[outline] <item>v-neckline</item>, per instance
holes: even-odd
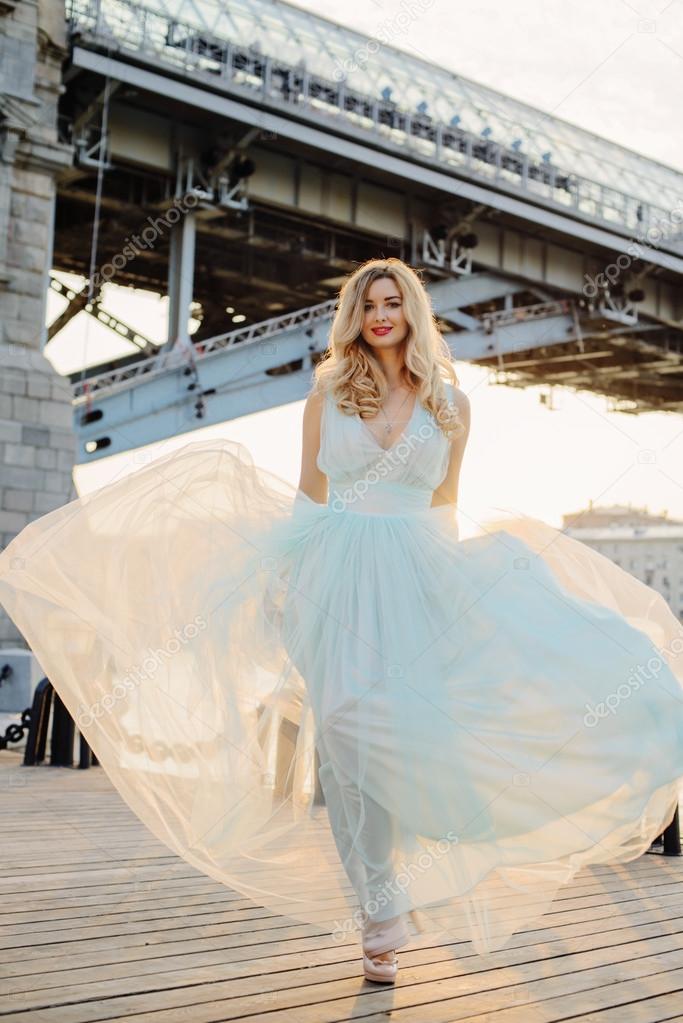
[[[409,429],[412,425],[417,409],[419,401],[417,392],[415,392],[413,407],[409,418],[404,428],[399,436],[389,447],[384,448],[379,442],[366,423],[361,417],[359,413],[355,413],[355,417],[378,449],[385,453],[390,451],[403,441]]]

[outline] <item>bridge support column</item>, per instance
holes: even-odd
[[[63,4],[57,0],[4,0],[0,5],[0,465],[0,543],[4,548],[26,524],[66,502],[73,495],[72,472],[76,450],[69,383],[59,376],[43,353],[45,333],[45,303],[51,265],[56,173],[72,164],[72,148],[59,142],[57,134],[57,102],[61,81],[61,65],[67,49]],[[0,647],[27,647],[25,641],[0,606]]]
[[[193,297],[196,223],[196,213],[188,212],[179,223],[173,226],[170,233],[170,252],[168,274],[169,311],[168,328],[168,343],[169,347],[186,345],[190,343],[188,324]]]

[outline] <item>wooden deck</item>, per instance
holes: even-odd
[[[434,1023],[443,1022],[548,1023],[563,1020],[638,1023],[683,1019],[683,858],[648,854],[631,863],[587,871],[544,919],[548,928],[519,935],[485,967],[467,945],[443,946],[413,943],[400,950],[399,980],[393,989],[363,981],[357,947],[322,939],[305,926],[286,922],[199,873],[158,843],[124,804],[100,767],[87,770],[48,767],[23,768],[19,752],[1,751],[0,756],[0,799],[2,822],[0,1017],[20,1023],[81,1023],[124,1020],[128,1023],[203,1023],[243,1019],[281,1023],[325,1023],[346,1020]]]

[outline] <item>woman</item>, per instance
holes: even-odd
[[[482,524],[473,538],[460,541],[454,511],[470,413],[418,274],[398,259],[364,263],[344,282],[325,359],[317,368],[304,413],[301,477],[297,489],[252,463],[244,446],[223,440],[198,441],[28,525],[0,556],[0,596],[122,797],[160,840],[197,868],[250,898],[252,906],[235,906],[256,930],[273,924],[257,907],[275,910],[294,938],[296,922],[345,942],[361,932],[365,977],[391,983],[397,973],[396,951],[418,932],[472,943],[478,955],[502,948],[514,932],[536,925],[556,894],[584,865],[624,862],[643,854],[674,817],[683,769],[682,631],[662,597],[594,551],[538,520],[511,516]]]

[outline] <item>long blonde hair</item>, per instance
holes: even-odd
[[[361,334],[366,296],[372,283],[380,278],[388,278],[394,281],[402,297],[403,312],[408,325],[403,351],[402,383],[417,391],[417,399],[433,416],[447,437],[459,424],[457,411],[449,401],[446,393],[444,375],[457,387],[459,381],[452,364],[450,350],[437,325],[429,296],[416,270],[397,258],[391,257],[387,259],[371,259],[362,264],[347,277],[341,288],[325,356],[314,369],[313,391],[330,391],[341,412],[372,418],[378,413],[389,392],[388,381],[379,361]]]

